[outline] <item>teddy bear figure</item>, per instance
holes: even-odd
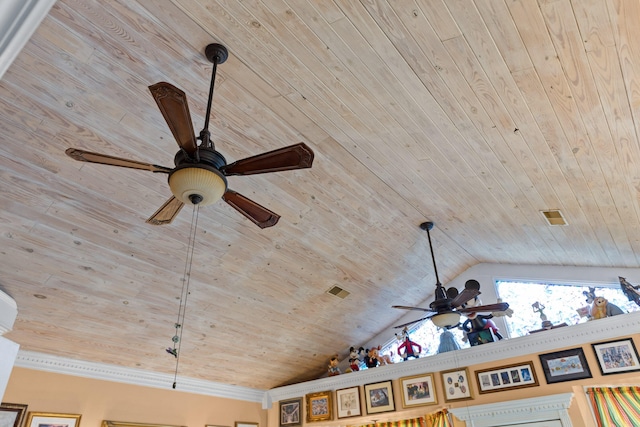
[[[607,299],[603,297],[595,297],[592,303],[590,313],[590,320],[594,320],[621,314],[625,313],[617,306],[611,303],[609,303]]]

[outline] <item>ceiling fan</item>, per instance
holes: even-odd
[[[475,280],[469,280],[465,283],[465,287],[460,293],[454,286],[447,289],[440,283],[431,240],[429,231],[433,228],[434,222],[425,222],[420,225],[421,229],[427,231],[430,249],[436,280],[435,300],[431,302],[429,308],[394,305],[393,308],[421,311],[431,313],[426,316],[411,322],[396,326],[394,328],[402,328],[430,318],[437,327],[448,328],[458,326],[461,314],[469,313],[482,312],[503,311],[508,309],[509,305],[504,302],[493,304],[465,307],[465,304],[482,293],[479,290],[480,286],[479,282]]]
[[[262,229],[277,224],[280,216],[246,197],[228,188],[226,176],[247,175],[308,168],[312,166],[314,153],[306,144],[300,143],[239,160],[229,164],[221,153],[216,150],[208,129],[217,65],[225,62],[228,56],[228,50],[222,45],[215,43],[208,45],[205,50],[205,57],[213,63],[213,67],[204,126],[197,139],[194,133],[185,92],[168,83],[160,82],[148,87],[179,146],[179,150],[174,157],[175,168],[171,168],[68,147],[66,154],[75,160],[167,174],[172,196],[145,222],[156,225],[170,224],[185,204],[205,206],[222,199]]]

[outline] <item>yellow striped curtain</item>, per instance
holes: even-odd
[[[385,422],[378,422],[374,424],[366,424],[359,427],[426,427],[424,417],[420,417],[416,418],[395,421]]]
[[[599,427],[621,427],[636,426],[640,425],[640,387],[635,387],[595,388],[587,388],[587,393],[594,410]]]
[[[446,409],[441,410],[435,413],[429,414],[426,417],[428,427],[451,427],[453,426],[450,420]]]

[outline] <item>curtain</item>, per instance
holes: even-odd
[[[359,427],[426,427],[424,417],[420,417],[416,418],[395,421],[385,422],[378,422],[374,424],[366,424]]]
[[[599,427],[624,427],[640,425],[640,387],[621,387],[607,388],[603,387],[599,388],[587,388],[587,393],[594,410]]]
[[[447,410],[443,408],[443,410],[430,414],[426,416],[428,427],[452,427],[453,425],[449,417]]]

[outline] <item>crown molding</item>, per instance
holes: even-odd
[[[176,391],[186,392],[253,402],[261,402],[264,409],[269,409],[275,401],[299,397],[311,393],[329,390],[335,390],[430,372],[435,372],[503,360],[519,356],[536,355],[540,353],[578,346],[629,335],[629,331],[640,331],[640,311],[532,334],[524,337],[506,339],[492,343],[379,367],[276,388],[267,391],[178,376]],[[17,355],[15,366],[37,370],[164,389],[172,389],[173,379],[172,375],[99,363],[83,361],[22,350]]]
[[[19,350],[14,366],[24,368],[88,378],[143,386],[162,389],[173,390],[174,379],[173,375],[86,361],[77,360],[35,352]],[[225,384],[204,380],[185,377],[177,377],[175,391],[191,393],[261,403],[263,399],[265,391],[256,389]]]
[[[2,0],[0,3],[0,78],[1,78],[27,42],[45,17],[55,2],[55,0]]]
[[[629,335],[631,331],[640,331],[640,312],[635,312],[545,331],[517,338],[505,339],[495,342],[454,351],[365,370],[272,389],[266,392],[263,407],[268,407],[274,402],[285,399],[298,397],[310,393],[351,387],[381,381],[431,372],[435,372],[493,362],[516,357],[529,355],[534,356],[541,353],[588,344]]]

